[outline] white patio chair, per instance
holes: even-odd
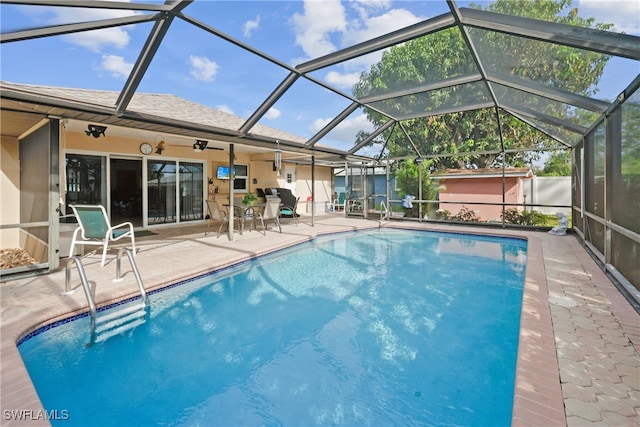
[[[103,246],[103,250],[101,266],[104,266],[109,242],[116,241],[126,237],[130,237],[134,256],[136,252],[134,231],[132,222],[125,222],[112,227],[106,211],[103,205],[70,205],[74,213],[79,225],[74,232],[70,249],[69,257],[73,256],[75,244]]]

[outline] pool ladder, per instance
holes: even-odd
[[[390,210],[386,205],[384,201],[380,201],[380,222],[382,221],[389,220],[391,216],[391,214]]]
[[[78,256],[72,256],[67,262],[65,278],[65,290],[63,294],[67,295],[76,291],[70,288],[71,274],[71,265],[75,262],[90,311],[90,341],[87,346],[97,343],[136,327],[146,322],[146,318],[148,314],[148,298],[132,252],[129,248],[121,248],[118,253],[116,264],[116,277],[113,281],[122,281],[121,272],[121,256],[125,252],[129,260],[140,291],[141,301],[133,304],[123,304],[121,308],[111,309],[105,315],[98,315],[95,303],[82,261]]]

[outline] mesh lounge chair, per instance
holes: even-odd
[[[119,240],[126,237],[130,237],[134,256],[136,252],[133,226],[131,222],[122,223],[112,227],[104,206],[100,205],[71,205],[71,206],[79,225],[74,232],[70,250],[69,257],[73,256],[75,244],[103,246],[103,252],[101,266],[104,266],[109,242]]]
[[[290,218],[294,218],[297,225],[299,222],[299,218],[298,220],[299,215],[297,213],[297,207],[299,199],[299,198],[300,197],[296,198],[294,203],[293,206],[282,206],[280,209],[280,215],[284,217]]]
[[[204,233],[205,237],[208,234],[211,224],[216,223],[220,223],[218,230],[217,237],[219,237],[222,231],[223,224],[227,224],[227,228],[228,226],[229,218],[226,212],[222,211],[216,201],[207,200],[207,205],[209,216],[207,224],[207,228]]]
[[[266,235],[266,224],[269,221],[273,221],[278,227],[280,233],[281,231],[281,226],[279,220],[281,199],[276,197],[268,197],[265,204],[264,211],[258,214],[258,219],[260,219],[262,226],[264,235]]]

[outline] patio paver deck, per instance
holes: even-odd
[[[529,245],[512,426],[584,426],[589,425],[640,426],[640,316],[615,288],[574,236],[556,236],[535,232],[401,222],[390,222],[389,226],[432,229],[445,231],[522,236],[529,238]],[[284,224],[282,234],[270,231],[266,237],[256,232],[246,232],[233,241],[210,234],[204,238],[202,225],[153,230],[153,235],[136,239],[136,243],[140,248],[136,261],[148,291],[168,284],[308,239],[316,235],[378,226],[378,222],[335,215],[317,218],[312,228],[307,217],[298,224]],[[42,416],[42,407],[15,344],[20,337],[42,325],[87,309],[81,290],[69,296],[60,295],[64,285],[64,270],[50,274],[0,283],[1,304],[0,397],[3,425],[50,425]],[[115,283],[115,251],[110,251],[106,267],[100,268],[100,255],[83,258],[89,280],[96,284],[98,303],[102,305],[135,293],[136,285],[127,260],[123,259],[124,282]],[[79,282],[74,271],[73,283]]]

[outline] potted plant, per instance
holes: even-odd
[[[249,193],[246,193],[242,200],[242,204],[248,206],[249,206],[255,202],[258,199],[256,195],[252,193],[248,192]]]

